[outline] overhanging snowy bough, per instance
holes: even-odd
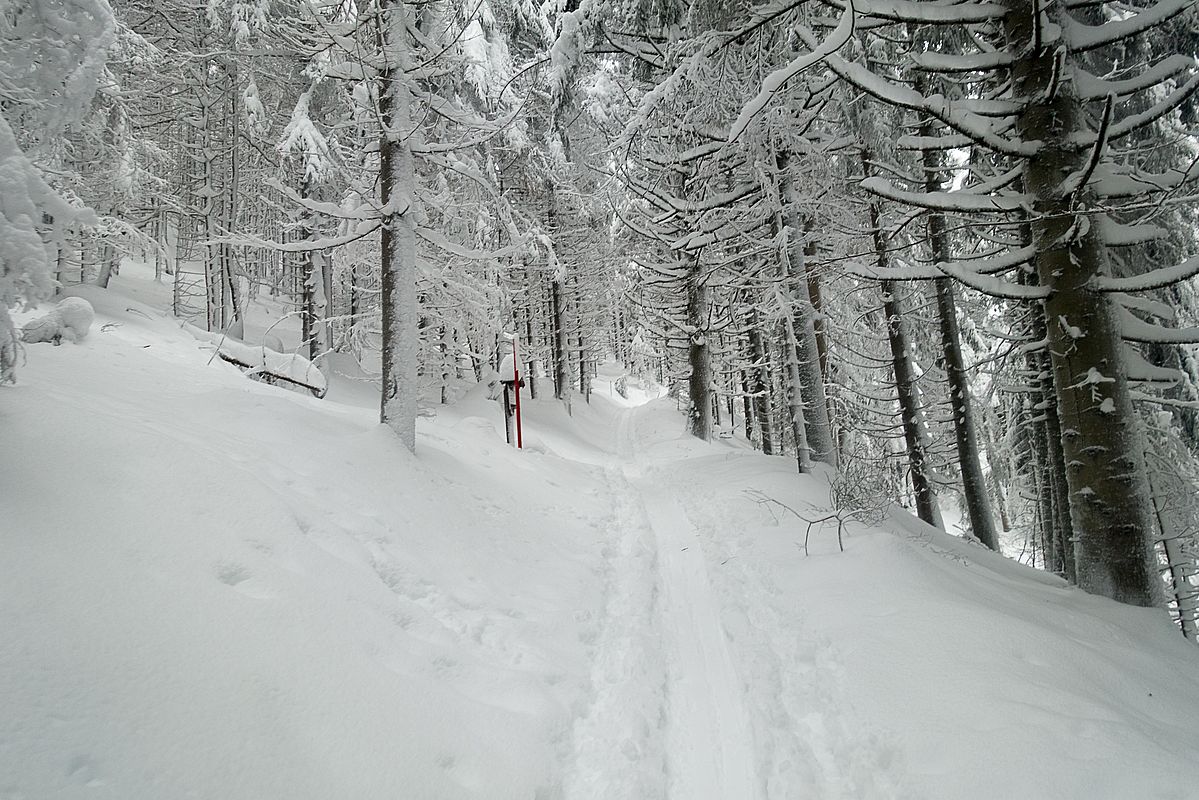
[[[188,329],[196,338],[214,346],[216,357],[243,370],[247,377],[270,384],[282,384],[307,391],[320,400],[326,395],[328,387],[325,377],[311,361],[295,353],[282,353],[263,346],[253,346],[221,334],[205,331],[189,325]]]

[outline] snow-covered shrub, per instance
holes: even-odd
[[[833,510],[848,519],[852,519],[866,525],[878,525],[886,516],[886,508],[889,503],[884,468],[879,459],[857,452],[843,454],[841,469],[830,481],[830,504]]]
[[[86,337],[94,317],[94,309],[86,299],[75,297],[68,297],[61,301],[48,313],[25,324],[22,330],[22,340],[27,343],[48,342],[59,344],[64,337],[77,343]]]
[[[55,0],[24,0],[18,3],[0,3],[0,382],[13,381],[18,347],[9,308],[45,297],[51,292],[50,266],[53,260],[52,243],[70,223],[92,224],[94,216],[68,201],[50,186],[31,156],[50,146],[63,130],[82,118],[102,77],[106,53],[115,36],[116,25],[109,4],[103,0],[76,0],[66,3]]]
[[[15,330],[5,305],[0,302],[0,384],[14,381],[14,374],[17,356],[18,345],[15,334]]]

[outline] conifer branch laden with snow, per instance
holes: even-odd
[[[964,218],[977,217],[979,227],[1016,222],[1027,227],[1037,280],[1015,282],[972,270],[969,265],[938,264],[937,269],[970,288],[997,297],[1043,304],[1057,405],[1063,417],[1062,442],[1077,544],[1078,580],[1083,587],[1131,603],[1155,605],[1161,593],[1150,565],[1151,523],[1125,363],[1123,339],[1164,343],[1194,341],[1191,332],[1159,328],[1124,310],[1122,322],[1109,292],[1146,290],[1188,278],[1190,264],[1161,269],[1143,279],[1112,275],[1112,248],[1140,245],[1161,235],[1157,228],[1123,225],[1121,206],[1098,207],[1098,196],[1121,197],[1130,209],[1178,184],[1114,183],[1109,175],[1137,164],[1138,153],[1124,146],[1123,138],[1159,122],[1188,100],[1196,74],[1194,66],[1164,59],[1141,70],[1139,77],[1111,82],[1073,78],[1102,61],[1102,47],[1148,32],[1174,17],[1187,5],[1168,0],[1128,17],[1085,26],[1062,3],[1032,5],[1016,0],[1003,4],[1001,38],[982,27],[954,40],[958,49],[918,55],[909,62],[918,70],[955,70],[967,76],[959,82],[960,99],[902,86],[891,76],[837,55],[826,62],[844,80],[881,103],[911,110],[938,121],[945,133],[925,129],[907,145],[945,152],[956,134],[1001,163],[1015,164],[1021,175],[1015,190],[980,179],[968,163],[953,191],[899,188],[874,176],[862,185],[887,200]],[[1000,103],[980,104],[979,99],[1002,80],[1011,80],[1011,92]],[[1138,98],[1172,80],[1178,87],[1147,103],[1116,103],[1116,98]],[[946,19],[924,21],[931,30],[966,22],[965,17],[950,21],[964,5],[945,10]],[[1178,166],[1175,175],[1189,175],[1194,162]],[[993,42],[992,57],[976,48],[986,41]],[[1102,383],[1085,379],[1101,372]],[[877,16],[880,27],[890,15]],[[1029,258],[1024,253],[1011,267]]]

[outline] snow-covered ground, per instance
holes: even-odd
[[[416,457],[378,425],[370,385],[332,375],[326,400],[249,381],[165,315],[166,289],[128,267],[108,291],[77,288],[97,309],[91,335],[80,344],[30,345],[18,385],[0,391],[0,798],[446,800],[789,800],[793,798],[1199,798],[1194,723],[1199,717],[1199,656],[1160,614],[1095,599],[897,513],[883,530],[852,526],[842,554],[831,529],[816,531],[805,557],[802,522],[759,502],[752,489],[805,513],[825,502],[821,479],[796,477],[790,460],[688,439],[673,402],[633,388],[627,400],[612,390],[620,368],[606,366],[589,406],[576,399],[571,417],[553,401],[526,402],[525,452],[504,446],[499,408],[478,390],[420,423]]]

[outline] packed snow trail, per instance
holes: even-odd
[[[618,459],[608,469],[621,550],[612,570],[615,580],[605,628],[620,634],[609,636],[597,655],[595,704],[576,730],[577,760],[567,785],[569,800],[662,797],[666,800],[756,800],[761,797],[750,724],[743,700],[744,692],[731,656],[699,539],[679,502],[669,490],[647,478],[636,448],[635,409],[624,409],[617,420]],[[646,672],[657,668],[665,696],[655,720],[652,702],[643,689],[614,682],[612,663],[622,664],[627,679],[631,663],[642,680],[654,677]],[[648,576],[655,590],[639,607],[629,607],[631,581],[645,581]],[[606,722],[610,726],[606,740],[620,752],[605,753],[595,750]],[[654,763],[661,763],[665,785],[649,785]],[[617,698],[636,703],[623,709],[611,706]],[[631,645],[651,648],[647,653],[628,652]],[[628,760],[640,759],[639,768],[630,773]]]
[[[720,608],[709,579],[702,546],[680,503],[664,486],[645,480],[637,455],[634,410],[630,408],[620,418],[619,439],[623,455],[630,459],[624,471],[628,483],[639,493],[657,542],[659,571],[663,594],[660,605],[669,670],[667,736],[668,799],[673,800],[724,800],[731,797],[755,800],[759,797],[752,737],[743,697],[743,686],[737,675],[720,616]]]

